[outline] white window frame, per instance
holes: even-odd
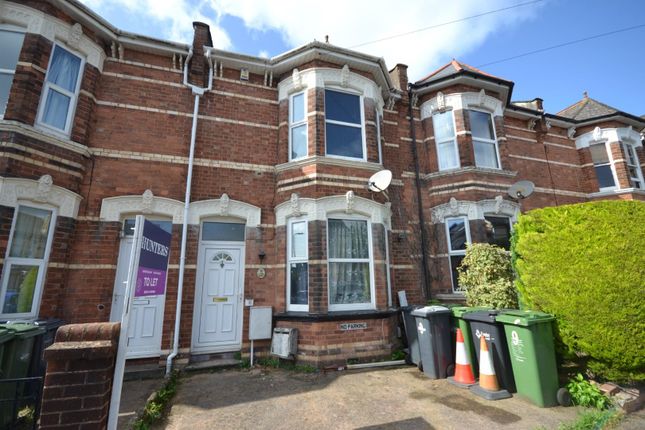
[[[351,160],[367,161],[367,152],[365,127],[364,104],[364,98],[362,94],[345,90],[341,90],[334,87],[325,87],[324,91],[331,91],[348,94],[359,98],[360,120],[360,125],[341,121],[327,119],[326,110],[327,108],[325,104],[325,156],[327,157]],[[327,148],[327,137],[326,127],[327,123],[332,124],[356,128],[360,128],[361,132],[362,150],[362,158],[337,155],[328,153]],[[325,96],[325,102],[326,100],[326,94]]]
[[[23,35],[23,39],[20,51],[22,50],[22,46],[24,46],[25,29],[18,27],[11,26],[7,25],[0,25],[0,31],[11,32],[16,33],[20,33]],[[13,84],[13,80],[15,75],[15,67],[13,70],[0,68],[0,74],[8,75],[12,76],[12,84],[9,88],[9,92],[7,100],[8,100],[10,95]],[[6,109],[5,112],[0,112],[0,119],[3,119],[6,112]]]
[[[465,226],[466,240],[467,245],[472,243],[471,240],[469,221],[468,216],[457,216],[455,217],[449,217],[444,219],[448,254],[448,269],[450,273],[451,279],[451,285],[453,293],[463,294],[465,290],[455,288],[456,284],[456,281],[453,276],[452,265],[451,260],[453,256],[465,256],[467,250],[452,250],[452,246],[450,236],[449,223],[453,220],[463,220]]]
[[[474,109],[469,107],[466,111],[474,111],[486,114],[489,116],[491,122],[493,133],[493,139],[487,139],[473,136],[475,135],[472,132],[472,124],[469,117],[470,131],[472,139],[473,151],[474,162],[476,167],[501,170],[501,163],[499,151],[499,146],[497,137],[496,132],[496,126],[494,121],[494,117],[492,113],[484,110],[478,109]],[[475,141],[481,142],[485,144],[492,144],[495,149],[497,167],[483,166],[477,165],[475,153]],[[470,115],[467,112],[466,115]]]
[[[615,161],[612,154],[609,142],[605,141],[606,142],[599,142],[593,143],[589,145],[589,150],[591,154],[591,147],[597,145],[603,145],[608,156],[608,162],[600,164],[596,164],[593,160],[593,155],[591,160],[592,162],[592,166],[594,169],[594,174],[596,173],[595,170],[597,166],[604,166],[609,165],[611,170],[614,182],[614,186],[605,187],[601,187],[596,174],[596,184],[597,182],[599,192],[615,190],[620,189],[620,185],[618,179],[615,166]]]
[[[9,239],[6,250],[2,274],[2,284],[0,290],[0,318],[21,319],[25,319],[34,318],[38,316],[43,290],[56,224],[58,212],[54,207],[44,205],[34,204],[30,202],[26,203],[19,202],[15,207]],[[11,257],[10,252],[14,238],[15,230],[20,207],[27,207],[45,210],[52,212],[44,254],[42,259],[36,258]],[[21,313],[4,313],[5,296],[11,267],[15,265],[25,265],[38,266],[39,270],[32,301],[31,312]]]
[[[327,273],[328,312],[341,311],[366,310],[376,310],[374,264],[372,234],[372,224],[370,220],[364,217],[355,216],[351,216],[343,214],[329,214],[326,224]],[[370,302],[351,304],[332,304],[329,293],[330,289],[330,278],[329,276],[331,263],[368,263],[370,283]],[[363,221],[367,223],[368,245],[368,258],[331,258],[329,249],[329,220],[340,220]]]
[[[451,110],[447,111],[438,111],[434,112],[432,116],[434,137],[435,137],[435,145],[437,156],[437,160],[438,170],[441,171],[454,169],[458,169],[461,167],[459,150],[457,142],[457,135],[456,124],[455,120],[454,111]],[[436,115],[447,113],[449,111],[452,119],[453,129],[453,135],[451,139],[439,141],[436,136],[437,136],[434,119]],[[454,152],[456,156],[456,165],[442,168],[441,165],[441,157],[440,144],[446,143],[452,141],[453,145]]]
[[[631,187],[636,189],[645,190],[645,183],[643,179],[642,169],[641,169],[638,156],[635,145],[626,142],[622,142],[621,144],[624,157],[625,157],[625,163],[627,167],[627,172]],[[629,171],[629,167],[635,169],[636,173],[636,177],[632,176]],[[635,182],[639,182],[640,186],[635,186]],[[632,156],[634,161],[632,163]]]
[[[308,220],[305,218],[295,218],[289,220],[287,224],[287,266],[286,270],[287,286],[286,291],[287,295],[286,299],[288,311],[303,312],[309,312],[309,305],[297,304],[291,304],[290,300],[291,298],[291,263],[307,263],[307,273],[309,276],[309,257],[308,248],[309,244],[308,235]],[[305,227],[305,242],[306,244],[304,257],[292,257],[292,225],[298,223],[304,223]],[[308,291],[307,296],[307,300],[309,303],[309,277],[308,275],[307,286]]]
[[[38,126],[57,134],[67,137],[71,134],[71,129],[74,119],[83,76],[84,68],[86,60],[82,54],[59,43],[54,43],[52,47],[40,101],[39,109],[37,119]],[[54,51],[56,47],[60,48],[77,57],[81,60],[78,73],[75,91],[73,93],[48,81],[52,61],[54,56]],[[48,94],[50,88],[70,98],[70,100],[64,129],[62,130],[44,122],[43,119]]]
[[[308,149],[308,109],[307,90],[299,92],[290,95],[289,100],[289,155],[288,157],[289,161],[293,161],[298,160],[305,158],[309,155]],[[303,125],[305,126],[305,130],[306,142],[305,141],[306,152],[303,156],[295,158],[292,157],[292,129],[302,126]],[[303,119],[297,122],[293,122],[293,114],[294,98],[300,95],[303,95],[303,100],[304,108]]]

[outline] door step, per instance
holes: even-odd
[[[153,379],[163,377],[165,373],[165,368],[161,366],[157,363],[153,364],[126,364],[124,372],[124,381],[147,379]]]
[[[224,352],[226,353],[190,355],[189,363],[183,370],[189,371],[209,369],[219,369],[239,366],[241,364],[241,360],[235,357],[239,356],[239,352]]]

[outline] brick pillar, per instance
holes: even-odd
[[[45,357],[47,364],[40,420],[40,429],[105,429],[107,425],[115,360],[117,351],[120,323],[91,323],[62,326],[58,329],[54,344],[45,350]]]

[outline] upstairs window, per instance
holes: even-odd
[[[83,61],[80,57],[55,44],[50,60],[44,87],[40,115],[40,123],[65,134],[69,134],[73,115],[80,87],[81,76]]]
[[[644,189],[644,185],[642,173],[636,151],[634,146],[623,142],[622,146],[631,186],[636,189]]]
[[[477,167],[490,168],[496,169],[500,168],[499,160],[498,147],[492,117],[490,113],[473,110],[467,110],[469,119],[473,143],[473,147],[475,156],[475,163]]]
[[[4,117],[15,72],[24,37],[24,33],[15,31],[0,29],[0,52],[3,52],[0,56],[0,118]]]
[[[436,113],[432,115],[433,122],[434,134],[437,152],[439,170],[444,170],[458,168],[460,167],[459,157],[455,131],[453,111],[445,111],[447,112]]]
[[[289,159],[294,160],[308,156],[307,122],[306,124],[306,97],[305,93],[298,93],[290,97],[290,109],[289,120],[290,134],[289,138],[290,146],[290,154]]]
[[[604,143],[590,145],[589,147],[600,191],[614,189],[616,186],[616,182],[613,170],[612,161],[606,144]]]
[[[363,111],[361,105],[361,97],[357,95],[333,90],[325,90],[325,121],[326,155],[355,159],[366,160],[366,156],[363,125]]]

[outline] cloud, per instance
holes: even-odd
[[[462,0],[456,1],[434,0],[408,0],[404,2],[393,2],[389,0],[333,0],[319,1],[285,0],[278,2],[262,0],[209,0],[212,8],[221,16],[229,15],[241,18],[247,27],[262,31],[271,29],[279,31],[288,46],[295,47],[309,42],[315,39],[323,41],[328,34],[330,43],[344,47],[349,47],[422,28],[518,4],[518,0]],[[418,79],[439,65],[464,54],[479,46],[494,32],[503,27],[517,25],[533,16],[540,7],[540,3],[524,6],[412,34],[358,47],[358,51],[384,57],[389,68],[398,63],[409,64],[410,79]]]
[[[427,27],[520,4],[518,0],[460,0],[456,1],[434,0],[407,0],[401,3],[388,0],[328,0],[324,1],[296,0],[267,1],[263,0],[80,0],[101,14],[110,8],[119,7],[126,9],[125,13],[135,14],[163,29],[161,37],[189,43],[192,39],[192,22],[197,20],[209,23],[214,44],[217,48],[232,50],[236,43],[220,24],[220,19],[229,16],[241,19],[248,30],[258,33],[273,30],[280,34],[286,46],[293,48],[317,39],[322,41],[328,35],[330,43],[385,58],[386,63],[390,68],[399,63],[409,64],[410,80],[416,80],[453,58],[458,58],[479,47],[494,33],[506,27],[517,26],[534,16],[547,1],[531,4],[398,37],[391,37]],[[276,48],[258,43],[259,57]],[[364,44],[378,39],[387,39],[374,43]]]
[[[269,54],[267,50],[262,50],[258,53],[258,57],[265,58],[269,58]]]
[[[229,50],[232,46],[229,36],[218,24],[217,19],[208,16],[201,11],[202,7],[206,2],[197,3],[187,0],[79,0],[102,15],[116,8],[121,9],[119,13],[124,14],[136,15],[143,22],[150,23],[162,29],[160,37],[179,42],[191,43],[193,36],[192,22],[199,21],[209,24],[214,45]],[[128,29],[129,31],[140,32],[136,29]]]

